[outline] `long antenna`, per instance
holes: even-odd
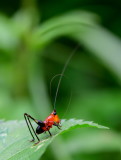
[[[55,74],[57,75],[53,76],[50,82],[50,96],[51,94],[51,89],[52,83],[55,78],[59,76],[61,76],[61,74]],[[65,77],[66,76],[62,75],[63,76]]]
[[[69,63],[72,57],[79,47],[79,45],[77,45],[68,58],[64,66],[60,75],[60,76],[57,87],[54,101],[54,110],[55,108],[56,102],[59,89],[62,78],[67,67],[67,66]]]

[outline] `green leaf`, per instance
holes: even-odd
[[[2,122],[1,120],[0,131],[0,159],[3,160],[21,160],[19,159],[26,160],[36,160],[40,158],[46,149],[48,145],[52,142],[54,138],[63,133],[76,128],[88,127],[92,127],[104,129],[108,129],[108,127],[105,127],[92,122],[80,120],[71,119],[69,120],[62,120],[62,128],[63,129],[59,130],[55,127],[54,127],[51,129],[52,137],[49,136],[48,133],[39,135],[41,141],[40,143],[36,145],[32,142],[30,142],[28,141],[32,139],[31,138],[27,127],[25,121],[14,121]]]

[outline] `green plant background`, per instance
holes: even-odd
[[[64,0],[58,1],[54,0],[50,1],[48,0],[43,1],[27,0],[17,1],[13,0],[9,1],[0,1],[0,119],[11,120],[22,120],[25,111],[38,119],[44,120],[52,110],[58,78],[53,81],[50,95],[50,82],[53,76],[60,73],[67,59],[76,46],[80,46],[78,50],[72,58],[67,68],[60,87],[56,105],[58,113],[61,118],[74,118],[83,119],[89,121],[94,121],[105,126],[110,126],[110,131],[94,129],[76,129],[73,131],[66,133],[55,140],[48,148],[41,159],[44,160],[49,159],[62,160],[98,160],[105,160],[109,159],[114,160],[121,160],[121,154],[121,89],[121,39],[120,41],[121,33],[121,2],[118,0],[114,1],[88,0]],[[72,92],[71,102],[68,107],[71,93]]]

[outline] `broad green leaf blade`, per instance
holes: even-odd
[[[28,129],[25,122],[23,121],[15,121],[1,122],[0,129],[0,160],[38,160],[42,155],[48,146],[56,136],[63,133],[76,128],[88,127],[92,127],[104,129],[108,129],[108,128],[97,124],[92,122],[80,120],[71,119],[69,120],[62,120],[62,128],[63,129],[59,130],[55,127],[54,127],[51,129],[52,137],[49,136],[48,133],[44,133],[39,136],[41,140],[41,141],[38,145],[34,145],[34,143],[28,141],[32,139],[31,138]]]

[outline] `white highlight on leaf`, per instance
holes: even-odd
[[[43,143],[41,144],[36,148],[35,152],[39,149],[45,144]]]

